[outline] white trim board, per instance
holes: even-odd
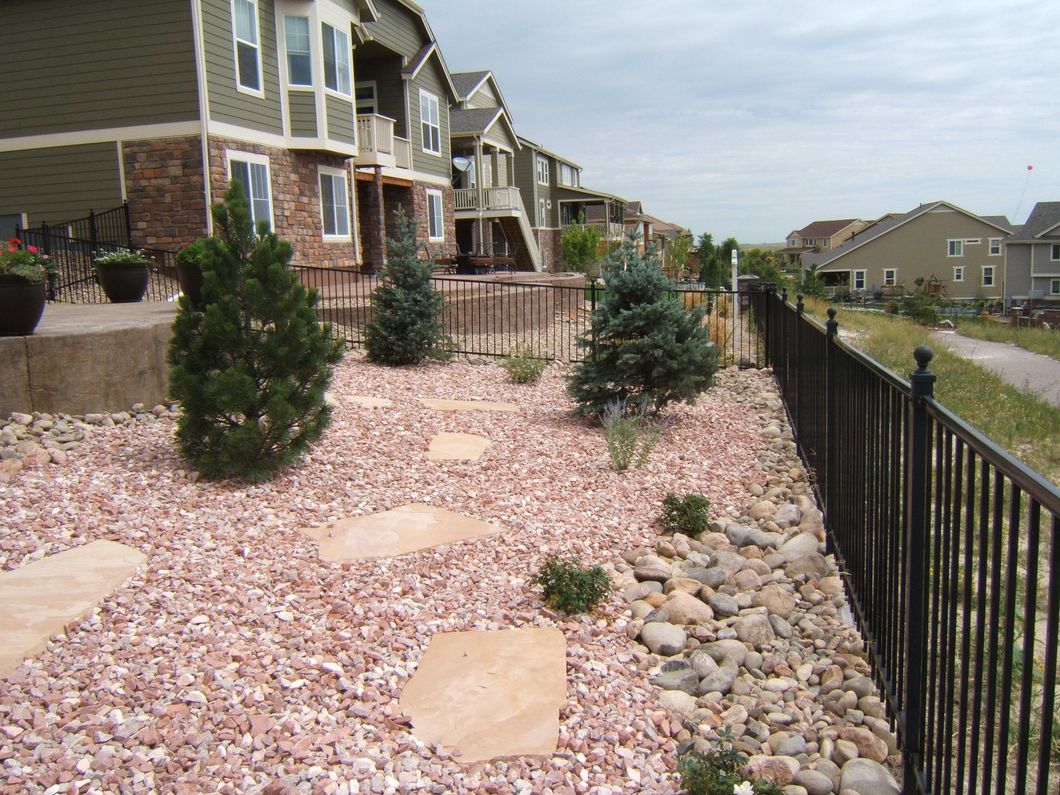
[[[201,124],[198,119],[189,121],[105,128],[57,133],[49,133],[0,139],[0,152],[8,152],[83,145],[120,141],[129,141],[170,137],[196,136],[201,133]]]

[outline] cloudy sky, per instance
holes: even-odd
[[[1060,200],[1060,4],[1050,0],[885,0],[881,3],[671,0],[421,0],[451,71],[492,69],[504,93],[519,133],[582,164],[583,184],[644,202],[647,212],[701,232],[752,242],[773,242],[811,221],[848,217],[872,218],[941,198],[980,214],[1002,214],[1021,224],[1036,200]]]

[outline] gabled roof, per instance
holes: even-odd
[[[509,120],[512,121],[512,115],[509,107],[492,72],[487,70],[469,72],[453,73],[451,77],[460,95],[458,98],[460,102],[467,102],[486,82],[490,84],[500,104],[505,111]]]
[[[831,251],[802,255],[803,264],[809,266],[826,266],[877,238],[926,214],[940,207],[945,207],[993,226],[1008,235],[1009,228],[963,209],[946,201],[937,201],[923,204],[913,210],[901,215],[889,214],[876,223],[859,233]]]
[[[1027,220],[1021,227],[1014,231],[1012,236],[1006,243],[1021,242],[1032,242],[1046,237],[1053,238],[1060,237],[1060,201],[1056,202],[1040,202],[1036,203]]]
[[[445,81],[454,100],[458,98],[458,92],[453,83],[451,75],[423,9],[416,3],[411,0],[392,0],[394,4],[405,8],[415,17],[423,37],[423,42],[419,50],[411,57],[401,73],[403,79],[410,80],[415,77],[432,56],[436,56],[441,66]],[[365,26],[366,31],[371,37],[373,24],[378,22],[381,16],[377,10],[377,5],[371,4],[371,10],[375,13],[375,18]]]
[[[520,135],[519,140],[520,144],[540,153],[544,154],[556,160],[567,164],[580,170],[581,166],[568,158],[561,156],[526,138]]]
[[[515,142],[517,149],[521,147],[520,141],[511,124],[504,109],[496,106],[496,108],[467,109],[457,108],[450,109],[449,115],[450,121],[450,135],[454,137],[460,137],[484,135],[501,120]]]
[[[852,224],[856,223],[860,219],[841,219],[835,220],[814,221],[796,232],[803,237],[817,238],[818,237],[831,237]]]

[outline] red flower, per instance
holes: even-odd
[[[26,248],[27,251],[32,254],[37,254],[38,252],[38,248],[32,245],[28,245]]]

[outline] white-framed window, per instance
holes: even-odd
[[[262,221],[266,222],[270,230],[274,228],[272,212],[269,157],[250,153],[228,150],[226,154],[229,179],[239,181],[248,200],[252,220],[256,228]]]
[[[540,198],[539,202],[538,224],[541,228],[547,226],[547,204],[545,198]]]
[[[1001,248],[1002,238],[989,238],[989,256],[1001,256]]]
[[[985,265],[982,269],[982,285],[985,287],[994,286],[995,282],[995,266],[991,265]]]
[[[539,184],[546,185],[550,185],[548,158],[538,155],[536,159],[536,166],[537,180]]]
[[[420,109],[422,148],[424,152],[441,155],[440,114],[438,96],[420,89]]]
[[[579,173],[577,168],[565,163],[559,163],[559,180],[561,185],[575,187],[579,187]]]
[[[866,286],[866,270],[862,269],[853,270],[852,285],[854,290],[865,290]]]
[[[964,278],[965,266],[961,265],[957,266],[953,266],[953,282],[963,282]]]
[[[897,283],[897,268],[883,268],[883,286],[895,286]]]
[[[951,239],[947,241],[947,257],[959,257],[963,256],[963,252],[964,240],[956,239]]]
[[[437,242],[444,241],[444,222],[443,199],[441,191],[428,189],[426,192],[428,215],[428,237],[431,242]]]
[[[352,96],[351,85],[350,50],[348,33],[325,23],[321,23],[324,69],[324,83],[326,88],[347,97]]]
[[[1060,245],[1055,244],[1051,246],[1051,255],[1050,257],[1051,261],[1060,261]]]
[[[308,17],[284,15],[284,40],[287,62],[287,81],[289,86],[309,87],[313,86],[312,75],[312,64],[310,34],[310,22]]]
[[[799,238],[792,238],[788,240],[788,246],[792,248],[799,247]]]
[[[258,8],[257,0],[232,0],[233,28],[237,89],[263,96],[260,48],[260,38]]]
[[[378,113],[376,100],[377,94],[377,86],[376,81],[365,81],[355,83],[356,113],[361,114],[369,115]]]
[[[348,178],[348,174],[344,170],[325,166],[318,166],[320,189],[320,199],[324,240],[351,240]]]
[[[1050,287],[1049,291],[1050,295],[1060,295],[1060,279],[1050,279]]]

